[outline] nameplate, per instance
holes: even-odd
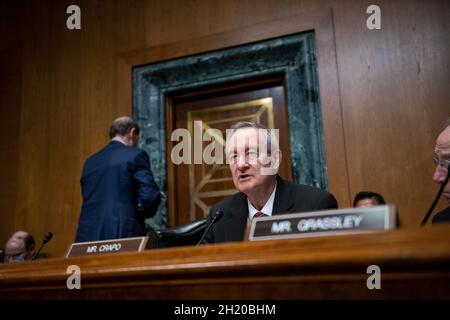
[[[319,211],[303,213],[283,214],[252,219],[248,239],[249,241],[284,239],[304,237],[309,237],[324,236],[386,231],[395,227],[395,207],[391,205],[378,206],[363,208],[354,208]]]
[[[66,254],[66,258],[73,257],[89,255],[97,255],[114,253],[121,252],[139,252],[145,250],[148,241],[148,237],[134,237],[132,238],[126,238],[107,240],[77,243],[73,243],[69,248]]]

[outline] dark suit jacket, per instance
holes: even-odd
[[[76,238],[76,242],[93,241],[145,235],[144,219],[152,216],[156,213],[160,200],[159,189],[154,180],[150,167],[148,154],[143,150],[135,147],[129,147],[118,141],[111,141],[107,146],[89,158],[85,163],[81,179],[83,201]]]
[[[277,187],[273,206],[272,215],[287,213],[294,213],[337,208],[337,202],[333,195],[325,191],[310,186],[295,184],[277,177]],[[244,236],[248,215],[248,209],[247,198],[244,193],[239,192],[212,207],[208,219],[209,224],[212,218],[212,214],[220,210],[224,211],[224,215],[215,223],[206,236],[203,243],[213,243],[235,241],[242,241]]]
[[[450,222],[450,207],[447,207],[447,208],[439,212],[434,216],[432,220],[432,224],[443,223]]]

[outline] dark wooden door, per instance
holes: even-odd
[[[170,141],[170,135],[173,129],[182,128],[189,130],[192,138],[191,142],[194,143],[194,139],[199,139],[199,135],[194,135],[201,129],[202,135],[208,128],[219,129],[222,134],[213,138],[224,147],[226,135],[226,130],[239,121],[250,121],[260,123],[270,128],[279,129],[280,146],[283,154],[279,175],[287,179],[292,180],[289,141],[289,131],[287,117],[287,107],[285,101],[285,91],[281,79],[270,79],[259,82],[242,84],[235,87],[215,88],[193,93],[184,93],[170,97],[168,104],[168,151],[168,224],[172,226],[184,224],[206,216],[213,205],[224,198],[237,192],[233,183],[229,167],[225,162],[225,151],[223,151],[223,163],[207,164],[203,161],[199,164],[194,164],[194,159],[192,154],[191,164],[183,164],[175,165],[170,157],[171,149],[178,143]],[[197,129],[194,128],[194,121],[201,121],[202,128],[197,125]],[[202,150],[212,143],[206,140],[203,144]]]

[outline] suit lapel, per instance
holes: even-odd
[[[246,228],[248,216],[248,210],[247,197],[242,193],[238,193],[235,200],[233,202],[230,207],[230,218],[225,222],[227,225],[222,229],[228,231],[228,233],[224,234],[226,241],[232,241],[241,240]],[[286,181],[277,176],[277,189],[275,195],[273,210],[273,215],[290,212],[294,206],[294,202],[292,198]]]
[[[277,176],[277,186],[272,213],[273,215],[291,212],[292,208],[294,207],[294,203],[293,198],[292,198],[286,181],[284,181],[281,177]]]
[[[225,229],[230,231],[230,234],[225,234],[226,239],[229,241],[234,241],[237,239],[241,239],[245,229],[247,221],[248,215],[248,211],[247,198],[244,193],[239,193],[236,198],[236,199],[232,204],[230,208],[231,216],[227,222],[230,227]]]

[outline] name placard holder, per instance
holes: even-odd
[[[249,241],[268,240],[323,236],[340,235],[386,231],[395,228],[395,206],[391,205],[383,205],[374,207],[341,209],[299,213],[295,213],[283,214],[253,219],[249,224],[248,238],[246,237]]]
[[[66,254],[65,258],[82,256],[89,255],[96,255],[112,253],[123,252],[139,252],[145,250],[147,247],[149,237],[135,237],[131,238],[126,238],[107,240],[87,242],[73,243],[69,248]]]

